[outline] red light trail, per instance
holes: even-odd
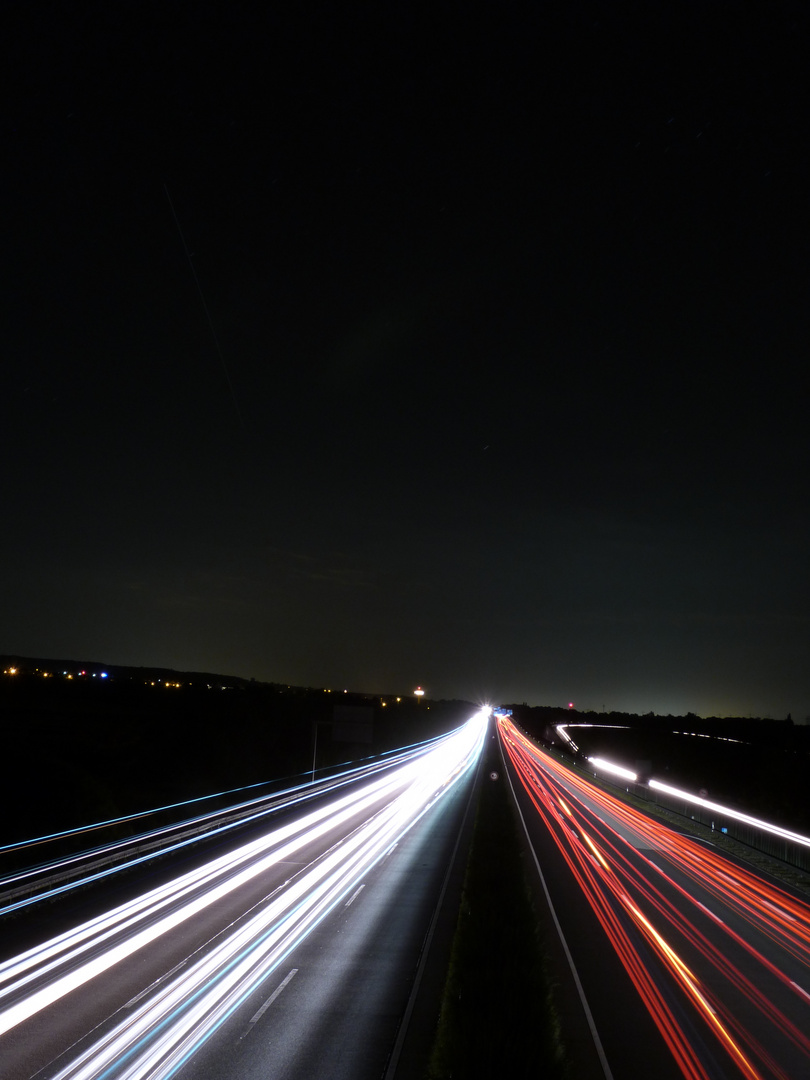
[[[791,1080],[810,1075],[810,906],[774,883],[722,856],[719,852],[643,814],[594,785],[533,745],[507,718],[498,719],[501,742],[518,779],[549,832],[680,1069],[689,1080],[714,1080],[733,1063],[738,1074],[753,1080]]]

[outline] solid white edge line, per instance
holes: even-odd
[[[509,782],[510,788],[534,861],[552,918],[570,968],[602,1068],[606,1080],[613,1080],[613,1076],[610,1068],[589,1006],[577,971],[551,899],[550,894],[529,834],[523,814],[516,796],[503,751],[502,741],[499,734],[498,742],[505,773]]]

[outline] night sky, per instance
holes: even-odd
[[[807,4],[577,2],[511,4],[106,2],[5,6],[0,144],[2,306],[0,652],[213,671],[293,684],[398,693],[421,683],[430,695],[648,712],[806,717],[810,711],[808,509],[808,239],[810,235]]]

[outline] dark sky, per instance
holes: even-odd
[[[611,709],[805,717],[810,711],[808,539],[808,149],[806,4],[559,2],[498,5],[324,2],[304,4],[136,2],[6,6],[1,127],[2,301],[0,651],[220,671],[261,679],[385,692],[425,685],[429,694]]]

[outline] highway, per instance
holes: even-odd
[[[0,1055],[4,1080],[41,1077],[77,1080],[210,1075],[267,1075],[283,1060],[285,1075],[380,1076],[390,1056],[409,997],[420,952],[457,837],[489,717],[484,710],[457,731],[358,770],[313,801],[301,802],[303,791],[291,793],[270,824],[240,842],[223,843],[204,859],[187,859],[188,868],[122,900],[11,956],[0,962]],[[285,1040],[263,1040],[276,1015],[303,994],[309,1010],[308,1027],[284,1024]],[[347,978],[351,987],[348,1002],[368,1035],[361,1053],[343,1054],[343,1072],[335,1068],[345,1038]],[[234,1066],[236,1044],[244,1047],[244,1068]],[[357,968],[377,957],[364,981]],[[308,1013],[303,1004],[295,1011],[299,1020]],[[215,1064],[223,1052],[227,1067]]]
[[[637,1080],[639,1076],[684,1077],[694,1080],[796,1080],[810,1076],[810,909],[805,899],[720,853],[716,848],[676,831],[610,795],[533,744],[504,716],[497,721],[503,754],[552,917],[559,926],[561,942],[606,1080]]]

